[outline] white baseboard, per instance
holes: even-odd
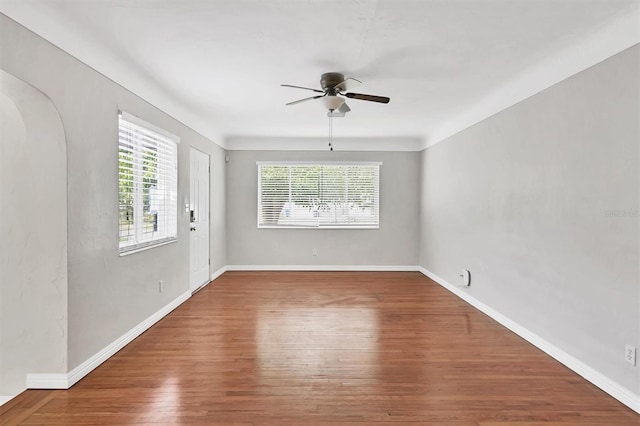
[[[411,265],[226,265],[226,271],[419,271],[419,267]]]
[[[640,413],[640,396],[627,389],[571,355],[476,299],[460,287],[451,284],[435,274],[422,267],[407,265],[389,265],[385,266],[373,265],[227,265],[214,272],[211,276],[212,282],[226,271],[418,271],[478,309],[592,383],[636,412]],[[130,330],[67,374],[27,374],[27,389],[67,389],[77,382],[153,325],[189,298],[191,293],[187,291]],[[8,396],[0,396],[0,406],[14,397]]]
[[[191,297],[191,292],[187,291],[147,318],[93,356],[68,373],[68,387],[72,386],[81,379],[113,355],[172,311],[185,301]]]
[[[0,395],[0,406],[4,405],[6,403],[15,397],[16,396],[6,396]]]
[[[59,374],[27,374],[26,383],[27,389],[66,389],[69,387],[68,382],[68,374],[64,373]]]
[[[225,265],[218,270],[211,274],[210,281],[213,281],[223,274],[223,273],[227,271],[227,266]]]
[[[558,361],[633,410],[640,413],[640,396],[619,384],[556,346],[473,297],[461,287],[453,285],[425,268],[419,267],[420,272],[440,285],[490,317]]]
[[[191,296],[191,292],[187,291],[144,320],[104,348],[67,374],[27,374],[27,388],[34,389],[68,389],[133,340],[185,301]]]

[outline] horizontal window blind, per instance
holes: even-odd
[[[177,238],[177,145],[179,138],[153,126],[129,114],[122,112],[119,117],[119,250],[121,254],[169,242]]]
[[[258,228],[282,227],[311,228],[379,228],[379,163],[286,164],[282,163],[258,163]]]

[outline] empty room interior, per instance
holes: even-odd
[[[640,57],[640,0],[0,0],[0,425],[142,424],[299,425],[311,424],[576,425],[640,425]]]

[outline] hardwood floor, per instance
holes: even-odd
[[[99,424],[322,425],[395,423],[431,425],[607,425],[640,425],[640,416],[419,273],[404,272],[227,272],[67,391],[28,390],[0,409],[1,424],[48,425]]]

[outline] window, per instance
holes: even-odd
[[[119,114],[119,251],[121,255],[177,240],[177,151],[178,137],[141,120],[125,112]]]
[[[258,162],[258,228],[379,228],[379,170],[381,163],[332,163],[312,164],[274,163]]]

